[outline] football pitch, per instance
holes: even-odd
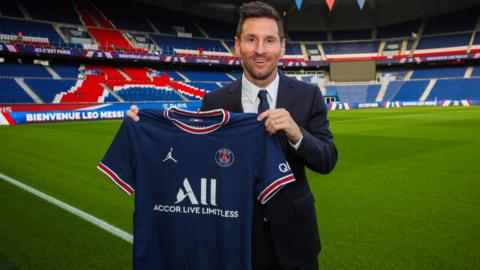
[[[310,185],[315,195],[317,212],[323,247],[320,257],[321,269],[478,269],[480,262],[480,107],[419,107],[392,109],[370,109],[330,112],[329,116],[339,154],[338,165],[330,175],[321,175],[309,172]],[[95,168],[119,128],[120,121],[98,121],[24,125],[0,127],[0,173],[64,202],[127,232],[132,233],[133,197],[129,197]],[[0,180],[0,269],[131,269],[132,244],[88,222],[5,181]]]

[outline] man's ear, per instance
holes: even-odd
[[[240,41],[238,37],[236,36],[235,35],[235,40],[234,51],[236,56],[240,56]]]

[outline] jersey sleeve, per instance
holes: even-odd
[[[136,128],[134,123],[130,118],[125,118],[120,127],[116,135],[108,149],[103,159],[99,163],[97,167],[99,170],[106,174],[115,184],[129,195],[131,195],[134,191],[135,183],[134,174],[136,166],[136,155],[137,151],[136,142],[137,144],[136,135]]]
[[[260,162],[261,166],[260,173],[255,189],[256,197],[263,205],[270,199],[282,188],[287,184],[296,180],[285,157],[277,138],[269,135],[265,135],[266,137],[264,145],[263,157]]]

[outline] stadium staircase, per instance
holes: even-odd
[[[425,101],[430,94],[435,85],[437,81],[437,79],[431,79],[428,84],[419,100],[421,101]]]
[[[15,82],[29,95],[35,103],[40,104],[44,103],[40,97],[26,84],[23,78],[14,78]]]

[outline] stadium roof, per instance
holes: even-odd
[[[285,22],[289,30],[336,30],[369,28],[423,18],[467,8],[480,6],[478,0],[366,0],[364,9],[360,10],[356,0],[337,0],[332,12],[329,12],[325,0],[304,0],[301,9],[298,11],[294,0],[271,0],[267,2],[274,6],[285,15]],[[133,0],[181,11],[200,16],[207,14],[209,18],[232,23],[236,23],[236,9],[241,3],[250,1],[240,0]]]

